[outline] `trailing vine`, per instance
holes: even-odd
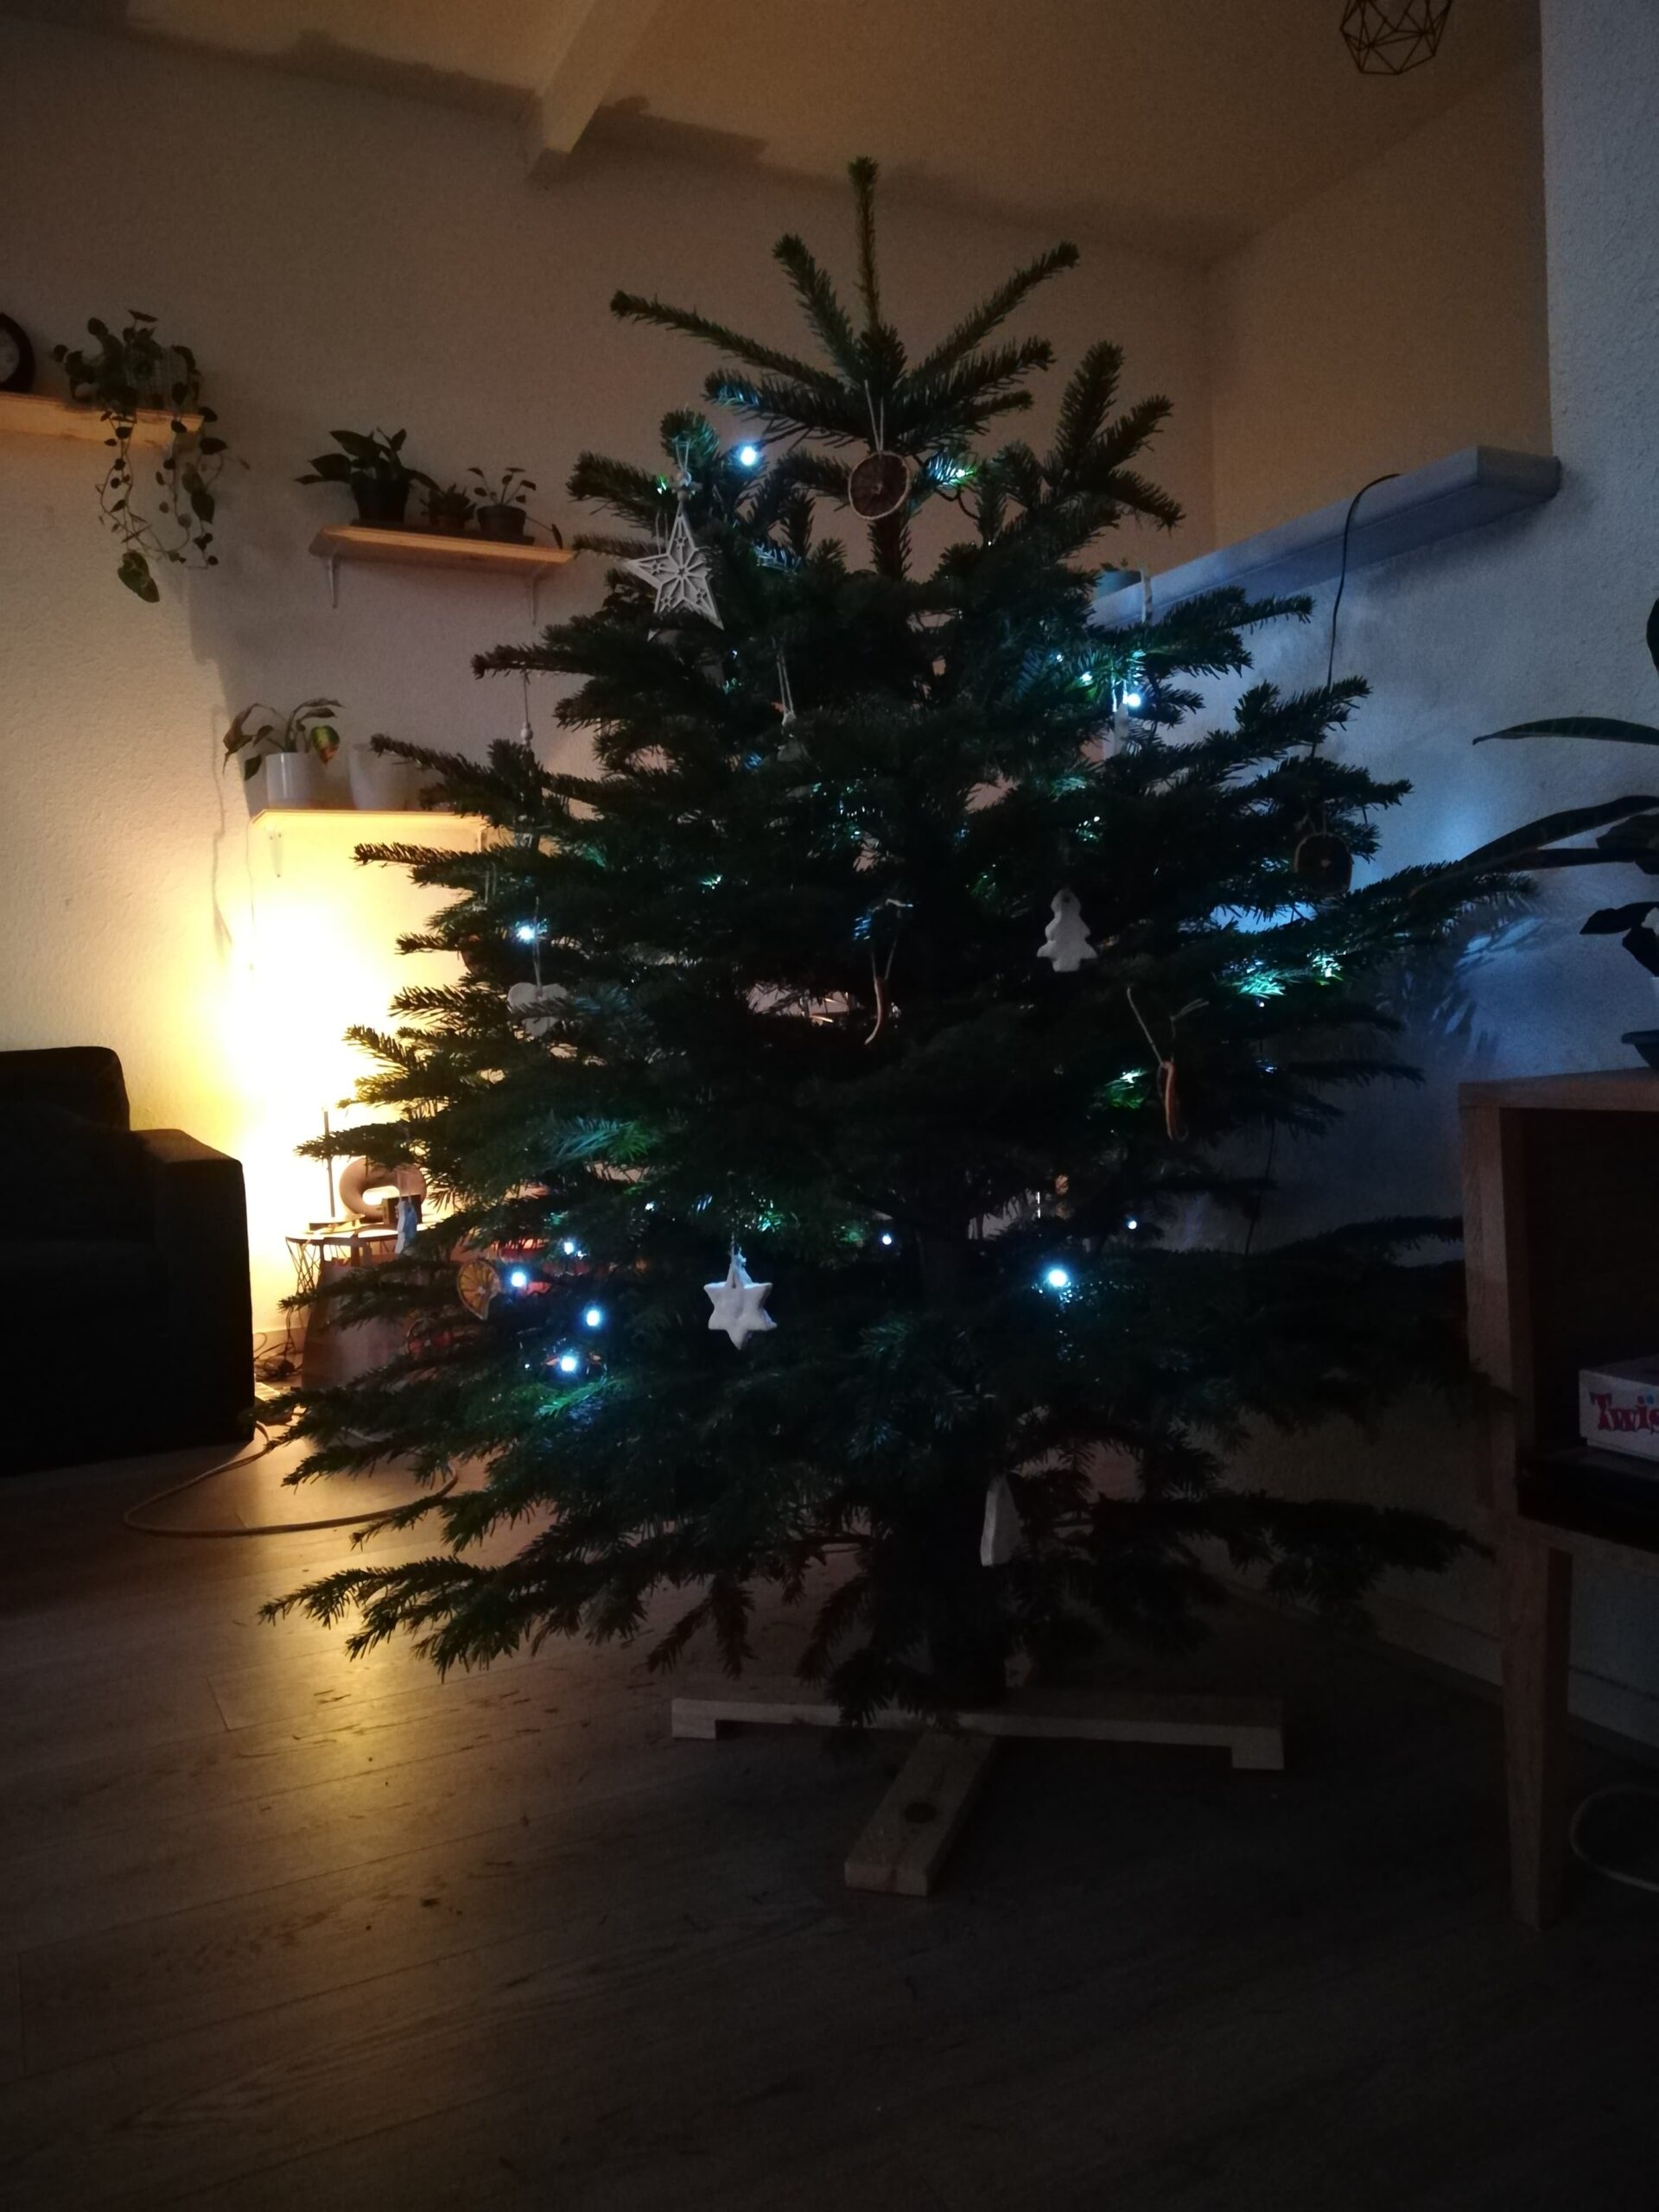
[[[99,487],[101,515],[120,545],[119,580],[142,601],[155,604],[160,596],[152,562],[207,569],[219,563],[213,548],[217,502],[214,487],[225,465],[226,442],[213,430],[218,416],[203,401],[200,370],[190,347],[163,343],[156,334],[156,317],[143,311],[129,309],[129,321],[118,334],[97,317],[86,324],[98,350],[54,346],[53,357],[65,367],[73,400],[98,407],[111,434],[105,442],[113,454]],[[134,438],[142,414],[165,410],[170,435],[154,472],[155,497],[138,483],[133,459]]]

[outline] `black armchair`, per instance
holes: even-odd
[[[91,1047],[0,1053],[0,1473],[197,1445],[238,1442],[251,1434],[254,1393],[245,1196],[241,1165],[176,1130],[132,1131],[119,1059],[111,1050]]]

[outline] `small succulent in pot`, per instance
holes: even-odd
[[[428,528],[435,532],[454,536],[464,534],[474,512],[474,502],[471,494],[461,485],[454,483],[441,486],[434,483],[427,487],[425,496],[425,519]]]
[[[434,480],[423,472],[411,468],[404,458],[405,429],[389,435],[378,429],[370,432],[336,430],[329,433],[340,450],[314,458],[309,472],[296,480],[302,484],[345,483],[352,489],[360,523],[378,527],[397,527],[404,522],[410,484],[430,488]]]
[[[240,711],[233,720],[223,740],[226,760],[239,756],[245,779],[251,779],[264,760],[276,754],[313,753],[324,765],[333,759],[340,746],[340,733],[328,718],[339,713],[339,702],[319,698],[305,701],[285,714],[256,701]]]
[[[499,478],[489,477],[475,466],[467,470],[481,487],[475,511],[480,531],[485,537],[500,541],[518,541],[525,537],[527,493],[538,488],[517,466],[507,467]]]

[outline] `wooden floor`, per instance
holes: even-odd
[[[889,2212],[1106,2207],[1122,2212],[1653,2212],[1659,2204],[1659,1901],[1592,1882],[1560,1930],[1529,1937],[1503,1910],[1498,1717],[1491,1705],[1368,1650],[1248,1612],[1222,1645],[1159,1678],[1170,1686],[1283,1691],[1290,1701],[1289,1771],[1236,1777],[1217,1755],[1029,1745],[1004,1754],[939,1897],[920,1904],[848,1893],[839,1864],[905,1749],[902,1738],[836,1757],[817,1739],[760,1732],[720,1745],[670,1742],[665,1691],[625,1652],[567,1649],[441,1684],[402,1651],[351,1666],[321,1630],[257,1623],[259,1600],[346,1555],[341,1536],[176,1543],[124,1532],[118,1514],[159,1480],[155,1465],[14,1479],[0,1497],[0,2206],[24,2208],[555,2208],[555,2212]],[[324,1497],[280,1492],[270,1462],[178,1502],[180,1517],[317,1514]],[[791,1628],[767,1624],[769,1656],[783,1656]],[[1618,1770],[1586,1751],[1581,1781]]]

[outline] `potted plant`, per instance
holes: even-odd
[[[359,521],[366,525],[397,528],[404,522],[410,484],[431,486],[432,480],[423,472],[410,468],[403,457],[406,430],[389,435],[378,429],[370,432],[336,430],[329,433],[340,450],[314,458],[309,472],[296,480],[302,484],[344,483],[352,489]]]
[[[128,323],[118,333],[96,316],[86,324],[98,350],[54,346],[52,356],[65,368],[73,400],[99,409],[111,434],[105,442],[112,455],[99,486],[100,513],[120,546],[117,575],[136,596],[153,605],[161,596],[151,563],[209,568],[219,563],[214,551],[215,484],[224,466],[227,443],[213,430],[216,413],[203,402],[201,374],[191,348],[159,339],[153,315],[130,308]],[[132,467],[131,445],[141,412],[165,412],[168,418],[169,441],[141,491]]]
[[[523,542],[526,534],[526,493],[538,487],[518,467],[508,467],[499,478],[490,478],[474,466],[467,472],[479,481],[482,495],[476,503],[476,518],[480,534],[488,539],[502,542]]]
[[[382,732],[364,741],[355,741],[347,748],[346,765],[353,804],[359,810],[403,810],[414,805],[415,765],[386,751],[391,741]]]
[[[474,512],[474,501],[466,488],[456,483],[441,486],[434,483],[427,487],[425,494],[425,518],[427,527],[435,532],[454,536],[464,534]]]
[[[226,760],[239,757],[245,782],[250,782],[263,766],[265,772],[265,804],[272,806],[309,809],[323,803],[322,770],[340,748],[340,734],[329,718],[339,712],[338,702],[319,698],[305,701],[285,714],[255,701],[236,715],[223,740]]]

